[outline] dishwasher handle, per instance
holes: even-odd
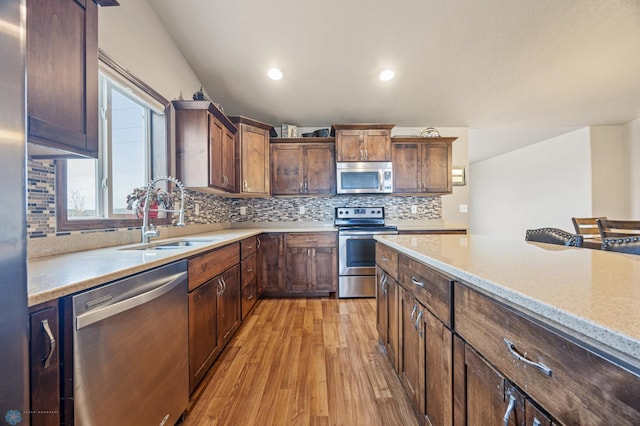
[[[158,298],[172,290],[185,280],[187,276],[187,272],[181,272],[165,279],[159,280],[158,286],[151,290],[108,306],[90,311],[77,316],[76,321],[76,329],[79,330],[95,323],[116,315],[127,310],[129,310]]]

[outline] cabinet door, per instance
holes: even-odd
[[[204,284],[189,293],[189,387],[191,392],[195,389],[196,385],[200,382],[219,353],[220,349],[218,342],[218,298],[219,284],[217,278],[213,278]]]
[[[451,175],[452,161],[451,154],[452,148],[450,143],[442,142],[436,142],[422,144],[420,155],[420,161],[421,165],[420,172],[423,192],[432,193],[452,193],[452,180]]]
[[[362,144],[363,132],[360,130],[338,130],[336,133],[336,161],[341,162],[360,161],[364,161],[364,153]]]
[[[304,166],[302,149],[296,145],[279,144],[271,146],[272,178],[272,195],[297,195],[302,193],[304,188]]]
[[[393,193],[415,193],[420,192],[420,164],[419,159],[420,145],[417,143],[395,143],[393,146]]]
[[[286,247],[286,258],[285,262],[286,266],[286,281],[289,291],[294,292],[305,292],[309,290],[311,278],[310,255],[310,248],[304,247]]]
[[[225,126],[224,140],[222,152],[222,164],[224,184],[224,189],[233,192],[237,192],[236,166],[237,154],[237,142],[236,135],[230,131]]]
[[[51,305],[41,310],[37,310],[30,314],[30,389],[31,425],[37,426],[44,425],[60,425],[60,384],[59,349],[58,310],[56,305]]]
[[[335,194],[336,190],[336,186],[334,154],[335,146],[332,144],[314,144],[306,146],[305,151],[305,162],[306,166],[304,183],[303,185],[305,194]]]
[[[311,249],[311,279],[310,291],[322,291],[333,292],[337,290],[337,278],[338,274],[337,265],[337,249],[334,247],[316,247]]]
[[[363,130],[363,139],[364,161],[391,161],[391,139],[389,130],[377,129]]]
[[[422,308],[409,292],[402,290],[402,303],[401,307],[402,313],[402,337],[400,371],[402,385],[409,396],[420,417],[424,417],[424,405],[423,401],[424,389],[424,347],[421,343],[420,333],[422,328],[421,323]]]
[[[98,11],[94,1],[52,0],[28,0],[27,5],[27,87],[28,141],[64,150],[70,153],[94,158],[98,156]]]
[[[377,284],[376,287],[376,310],[377,326],[379,341],[386,347],[388,339],[389,309],[388,311],[388,297],[387,282],[389,278],[387,274],[377,266],[376,271]]]
[[[269,131],[245,124],[240,124],[241,154],[241,192],[245,193],[260,194],[265,195],[270,193],[269,145]]]
[[[281,294],[285,291],[284,284],[284,235],[279,233],[263,234],[260,238],[261,269],[260,273],[262,278],[262,288],[264,293]]]
[[[226,134],[224,126],[209,113],[209,136],[210,140],[209,161],[209,166],[210,180],[209,185],[217,188],[224,189],[225,187],[224,169],[223,164],[224,160],[223,155],[223,147],[225,143],[225,134]]]
[[[509,418],[508,425],[524,425],[524,399],[517,389],[505,381],[504,377],[491,366],[466,344],[465,349],[466,381],[466,389],[465,396],[466,400],[467,424],[472,425],[487,425],[502,424],[505,417]]]
[[[239,264],[225,271],[221,276],[213,279],[219,280],[218,295],[218,304],[219,308],[218,313],[218,344],[221,350],[226,346],[233,336],[235,332],[239,327],[241,319],[240,281],[239,270]]]
[[[424,308],[422,319],[422,328],[421,343],[424,353],[425,382],[424,389],[424,407],[427,424],[435,425],[451,425],[453,421],[452,353],[453,335],[451,331],[430,312]]]
[[[396,280],[389,276],[386,285],[387,292],[388,324],[387,340],[385,343],[387,353],[397,373],[398,370],[398,365],[400,322],[399,316],[400,312],[400,288]]]

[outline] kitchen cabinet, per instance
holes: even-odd
[[[399,255],[399,283],[401,287],[401,314],[400,375],[403,386],[410,397],[419,416],[424,419],[426,424],[441,425],[451,425],[453,420],[453,354],[452,349],[453,333],[451,329],[450,312],[451,295],[453,283],[451,279],[403,255]]]
[[[517,409],[511,418],[537,418],[540,424],[552,424],[556,421],[561,424],[635,424],[640,416],[640,403],[637,398],[640,393],[640,377],[573,342],[542,325],[512,310],[508,307],[461,284],[456,284],[454,301],[456,331],[465,342],[456,344],[456,400],[461,401],[461,409],[473,414],[476,406],[494,405],[496,414],[504,415],[513,387],[519,391],[515,403]],[[502,386],[504,391],[489,386],[483,390],[480,378],[476,380],[473,375],[493,376],[493,386]],[[480,373],[479,358],[494,371],[490,373]],[[467,370],[466,376],[460,373],[465,367],[460,365],[463,358]],[[466,424],[473,424],[475,417],[466,419]],[[464,356],[459,355],[463,348]]]
[[[60,389],[61,385],[60,376],[59,347],[60,343],[58,321],[58,311],[57,300],[32,307],[29,312],[30,328],[29,364],[30,368],[30,425],[37,426],[60,425],[61,399]]]
[[[285,257],[287,290],[291,293],[311,294],[335,292],[337,288],[337,279],[338,275],[337,264],[337,235],[333,232],[325,233],[289,233],[285,235],[286,253]]]
[[[208,101],[173,101],[175,112],[176,142],[176,170],[177,178],[181,180],[184,185],[191,188],[220,190],[226,192],[237,192],[236,166],[237,158],[237,130],[233,123],[214,105]]]
[[[266,195],[270,195],[270,135],[271,125],[254,120],[241,116],[228,117],[235,124],[238,129],[239,141],[239,164],[237,168],[239,175],[239,194]]]
[[[66,158],[83,157],[98,158],[98,6],[92,1],[56,0],[30,0],[26,2],[27,12],[27,135],[29,154],[34,157],[49,157]]]
[[[257,301],[258,296],[257,261],[257,247],[258,241],[257,237],[250,237],[240,241],[241,253],[241,296],[242,300],[241,307],[241,315],[243,321]]]
[[[331,143],[276,143],[272,141],[271,147],[272,189],[272,195],[330,195],[336,193],[335,164],[335,145]]]
[[[284,233],[265,233],[260,236],[261,245],[259,251],[261,260],[260,263],[260,271],[262,286],[262,293],[266,296],[281,296],[286,294],[284,275],[285,268],[284,245]]]
[[[394,187],[393,192],[399,194],[408,193],[412,194],[421,193],[443,194],[452,192],[452,142],[458,138],[431,138],[409,137],[393,137],[392,142],[392,158],[394,178]]]
[[[399,352],[399,336],[400,288],[397,283],[398,271],[398,253],[380,244],[376,244],[376,273],[377,283],[376,287],[377,321],[377,328],[380,341],[386,351],[387,355],[397,373],[398,372],[399,360],[398,356]]]
[[[188,263],[189,285],[189,388],[191,393],[205,375],[215,360],[224,348],[240,325],[240,278],[239,274],[240,250],[240,243],[234,243],[191,258]]]
[[[382,161],[391,161],[392,156],[391,151],[391,129],[395,126],[392,124],[336,124],[332,126],[335,131],[336,149],[336,161],[341,162]]]

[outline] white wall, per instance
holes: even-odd
[[[200,89],[201,83],[167,32],[147,0],[119,0],[120,6],[112,7],[104,7],[99,9],[99,47],[133,74],[169,100],[177,99],[181,95],[186,99],[192,99],[193,93]]]
[[[545,227],[556,227],[570,231],[574,230],[571,221],[572,216],[590,216],[592,207],[591,174],[590,129],[584,128],[483,161],[470,165],[471,186],[470,201],[470,233],[511,237],[520,239],[524,238],[526,229]]]
[[[630,194],[629,200],[630,218],[634,220],[640,220],[640,117],[624,126],[623,131],[623,137],[628,149],[629,178],[630,184],[629,190]]]
[[[592,192],[592,217],[605,216],[612,219],[630,219],[630,188],[631,184],[629,170],[630,163],[628,158],[629,148],[624,139],[623,126],[594,126],[590,128],[591,150]]]

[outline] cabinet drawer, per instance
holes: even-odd
[[[286,245],[289,247],[336,247],[337,244],[336,239],[336,232],[325,232],[321,233],[286,233]]]
[[[451,305],[452,285],[453,281],[448,277],[413,259],[403,255],[399,255],[399,283],[436,316],[441,321],[448,327],[451,328]]]
[[[247,258],[241,261],[241,283],[242,283],[241,287],[245,287],[247,285],[256,278],[257,257],[255,253],[254,253]]]
[[[250,255],[256,253],[257,243],[257,237],[253,236],[255,237],[250,237],[245,239],[240,242],[241,259],[245,259]]]
[[[239,263],[240,259],[240,243],[234,243],[226,246],[189,259],[188,264],[188,270],[189,282],[188,287],[189,291],[193,290],[215,276],[220,274],[230,267]]]
[[[386,271],[390,276],[397,280],[398,278],[398,252],[380,243],[376,243],[376,264]]]
[[[257,300],[257,281],[258,280],[254,279],[246,286],[242,288],[241,293],[242,298],[241,301],[241,310],[242,320],[244,320],[249,312],[255,304]]]
[[[561,423],[586,425],[601,424],[635,424],[640,416],[640,377],[629,372],[542,326],[489,298],[460,284],[455,285],[455,326],[458,333],[493,365]],[[518,358],[516,353],[525,357],[527,361]],[[509,349],[505,340],[512,342]]]

